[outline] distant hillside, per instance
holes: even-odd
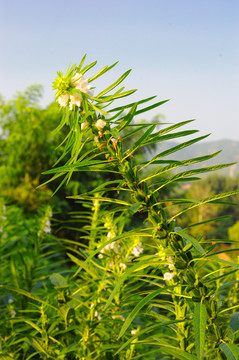
[[[238,162],[238,163],[226,168],[216,172],[219,173],[223,173],[230,176],[234,176],[239,173],[239,141],[236,141],[224,139],[217,141],[204,141],[194,144],[164,158],[164,159],[179,160],[184,160],[214,153],[220,150],[222,150],[220,154],[213,158],[207,161],[196,164],[190,165],[184,168],[186,170],[210,166],[218,164],[230,163],[234,162]],[[158,153],[177,145],[179,143],[170,141],[169,142],[159,143],[159,144],[155,153]],[[179,170],[182,171],[182,168]]]

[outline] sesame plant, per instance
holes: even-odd
[[[44,183],[63,178],[56,191],[64,184],[69,183],[74,172],[98,174],[99,184],[83,193],[69,197],[79,205],[79,211],[72,212],[72,222],[80,225],[73,230],[80,233],[80,242],[73,239],[59,239],[66,252],[67,266],[59,270],[49,270],[48,278],[44,278],[41,285],[22,290],[18,287],[3,285],[3,289],[20,294],[28,299],[28,304],[19,316],[8,316],[13,328],[24,323],[25,327],[16,333],[8,345],[10,359],[98,359],[102,360],[161,359],[199,360],[204,359],[224,359],[235,360],[239,358],[238,269],[239,265],[231,249],[226,250],[232,255],[228,261],[217,256],[220,252],[216,247],[222,240],[208,239],[203,232],[197,239],[190,234],[190,229],[204,223],[192,224],[186,228],[179,227],[178,220],[188,211],[202,205],[223,203],[225,198],[237,194],[238,190],[199,199],[164,198],[164,191],[169,185],[199,180],[197,175],[226,167],[232,164],[223,164],[186,170],[186,165],[204,162],[218,153],[177,161],[176,155],[178,151],[206,138],[208,135],[184,139],[188,136],[195,134],[196,130],[178,130],[193,121],[189,120],[174,124],[163,124],[157,120],[142,123],[137,121],[137,116],[164,104],[167,100],[150,104],[155,96],[117,106],[117,101],[136,92],[119,86],[131,71],[126,72],[112,84],[98,92],[94,85],[95,80],[105,74],[117,64],[106,66],[86,80],[85,74],[95,66],[97,62],[84,66],[85,55],[79,65],[70,66],[65,75],[60,71],[53,84],[62,114],[62,120],[55,132],[68,128],[68,133],[63,141],[64,151],[54,167],[44,174],[53,176]],[[151,159],[146,160],[139,156],[141,149],[171,139],[182,139],[178,145],[153,155]],[[175,175],[171,172],[177,168],[183,168]],[[223,221],[223,217],[204,221]],[[56,166],[65,159],[65,166]],[[104,181],[100,180],[104,173]]]

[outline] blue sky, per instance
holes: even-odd
[[[77,63],[86,52],[88,62],[98,59],[97,70],[106,65],[119,61],[117,67],[103,79],[97,82],[97,86],[104,87],[129,68],[133,69],[125,84],[128,89],[137,88],[138,92],[132,96],[132,101],[158,94],[158,100],[170,99],[172,100],[157,110],[147,114],[148,120],[158,113],[164,114],[167,122],[173,123],[189,119],[196,118],[193,128],[198,128],[201,134],[212,133],[210,140],[229,138],[239,141],[239,112],[238,108],[239,82],[239,0],[233,0],[163,0],[104,0],[78,1],[46,0],[36,1],[22,0],[2,1],[0,3],[0,44],[1,48],[0,67],[0,93],[8,100],[18,91],[22,91],[29,85],[40,82],[44,87],[43,107],[51,102],[54,96],[51,86],[57,70],[65,71],[69,63]]]

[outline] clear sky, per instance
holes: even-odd
[[[85,0],[14,0],[10,1],[0,0],[0,93],[8,100],[18,91],[22,91],[29,85],[40,82],[44,87],[43,107],[53,100],[54,94],[51,88],[57,70],[65,71],[69,63],[78,63],[86,52],[88,61],[99,60],[96,69],[119,61],[118,65],[97,86],[106,86],[129,68],[133,69],[125,84],[128,89],[137,88],[138,92],[131,97],[132,101],[158,94],[158,100],[172,99],[156,111],[147,114],[148,120],[159,112],[164,114],[167,122],[176,122],[196,118],[194,128],[200,129],[200,134],[212,133],[210,140],[229,138],[239,140],[239,0],[93,0],[89,1]]]

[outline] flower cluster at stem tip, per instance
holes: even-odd
[[[92,95],[91,87],[88,82],[89,81],[85,79],[81,73],[76,72],[74,76],[66,75],[64,76],[59,73],[59,77],[54,80],[53,86],[57,91],[57,101],[61,107],[65,107],[69,106],[69,109],[72,110],[74,106],[80,107],[82,103],[82,93],[89,94],[87,95]]]

